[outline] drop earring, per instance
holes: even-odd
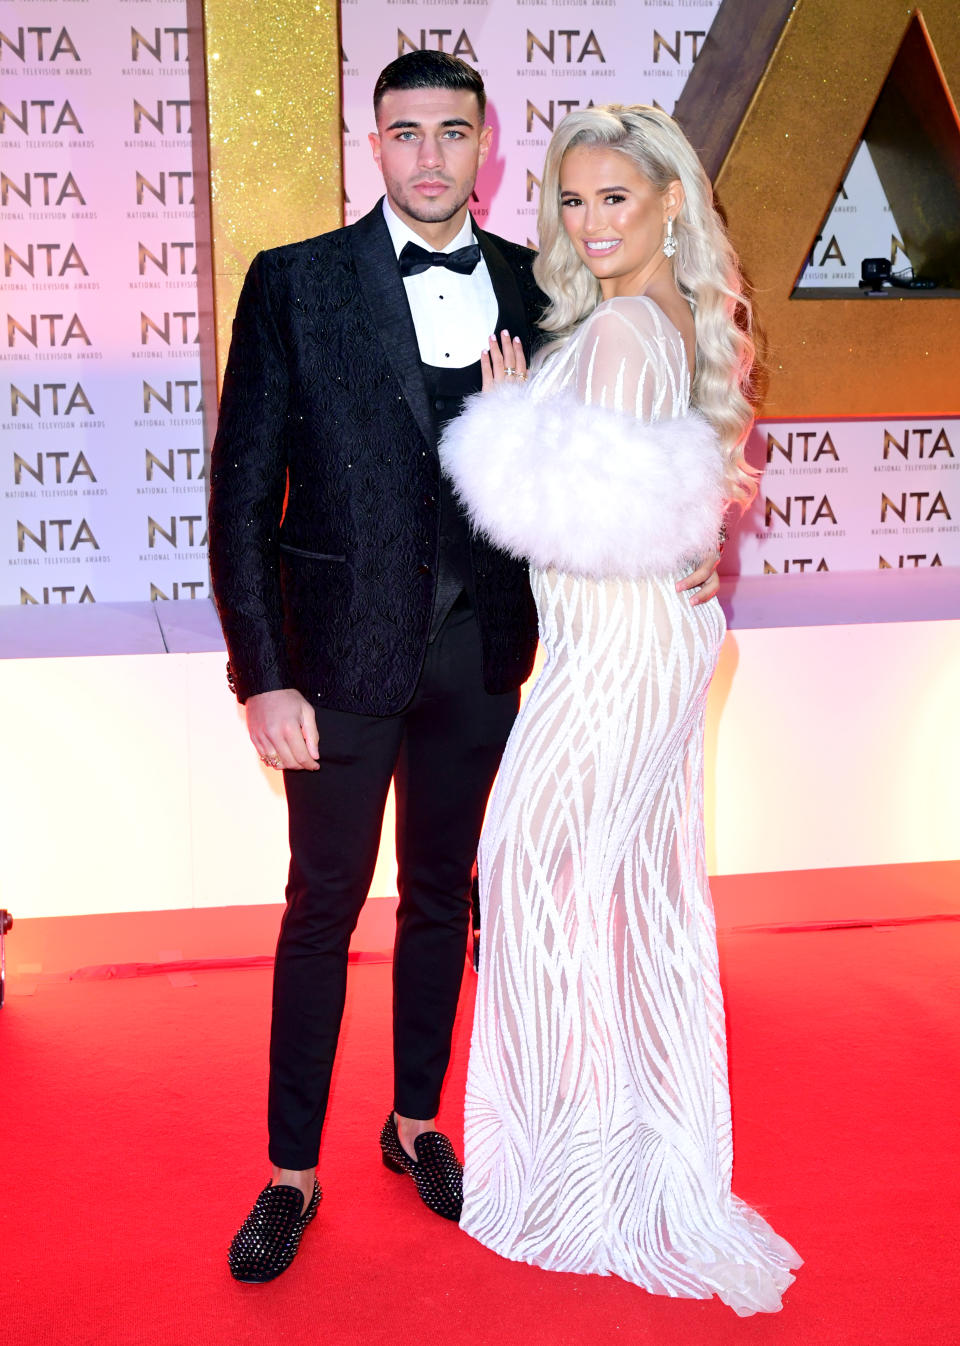
[[[672,258],[676,252],[677,246],[673,230],[673,217],[667,216],[666,231],[662,246],[663,253],[668,258]]]

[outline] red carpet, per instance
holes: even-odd
[[[225,1246],[266,1177],[262,1156],[269,970],[197,971],[182,978],[65,981],[14,977],[0,1020],[3,1138],[0,1220],[0,1339],[8,1346],[140,1346],[355,1343],[570,1346],[616,1339],[655,1346],[717,1346],[745,1342],[819,1346],[955,1346],[960,1340],[956,1216],[960,1203],[957,1157],[958,969],[960,923],[949,921],[778,934],[730,931],[720,938],[729,1023],[737,1154],[735,1190],[762,1210],[807,1260],[779,1316],[740,1320],[717,1302],[660,1300],[613,1279],[560,1276],[502,1261],[420,1206],[411,1183],[382,1169],[376,1140],[389,1100],[389,967],[361,962],[352,967],[344,1041],[321,1163],[325,1200],[290,1272],[266,1288],[238,1286],[226,1273]],[[468,975],[442,1120],[457,1144],[474,980]],[[34,922],[8,936],[8,965],[20,962]]]

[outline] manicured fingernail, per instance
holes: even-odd
[[[513,339],[514,344],[518,345],[518,346],[522,344],[521,339],[517,336],[516,335]]]

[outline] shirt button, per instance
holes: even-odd
[[[421,563],[417,568],[417,574],[424,576],[430,574],[431,568],[428,563]]]

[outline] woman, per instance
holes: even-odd
[[[619,1275],[656,1293],[704,1298],[717,1294],[740,1314],[777,1310],[799,1256],[730,1191],[732,1152],[725,1037],[714,922],[704,864],[702,760],[705,699],[725,629],[719,605],[681,591],[682,579],[716,543],[726,502],[748,500],[754,488],[740,454],[752,417],[746,396],[753,346],[735,315],[750,316],[734,260],[699,162],[674,121],[653,108],[612,106],[575,112],[563,120],[548,149],[541,194],[536,278],[550,301],[541,326],[555,337],[526,386],[522,350],[505,334],[486,354],[484,387],[448,433],[440,454],[479,530],[529,561],[547,660],[512,733],[491,801],[480,854],[484,944],[466,1099],[464,1230],[502,1255],[551,1269]]]

